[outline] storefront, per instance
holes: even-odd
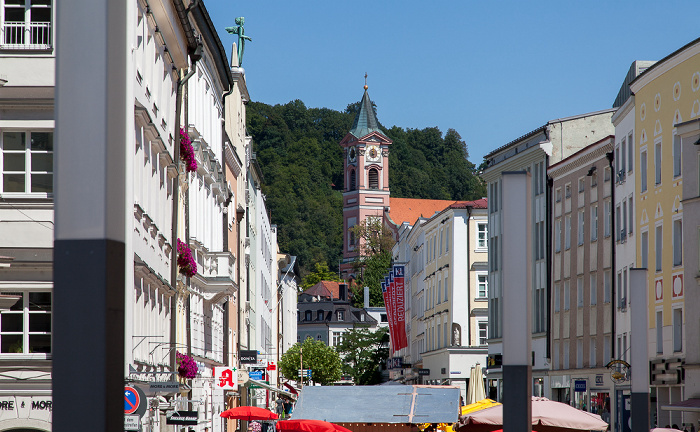
[[[551,374],[550,380],[552,400],[570,405],[578,409],[600,415],[603,420],[610,423],[614,416],[615,408],[613,403],[614,389],[614,384],[607,369],[591,369],[589,373],[582,373],[583,370],[571,371],[575,374]]]
[[[24,391],[8,392],[4,392],[0,393],[0,431],[25,430],[51,431],[52,411],[52,398],[50,390],[42,390],[29,392]]]

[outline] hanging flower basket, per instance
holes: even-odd
[[[178,373],[180,377],[185,378],[196,378],[198,370],[197,364],[192,357],[181,353],[176,351],[176,359],[178,366]]]
[[[197,265],[192,255],[191,249],[183,242],[179,238],[177,241],[177,250],[178,256],[177,263],[179,268],[179,272],[184,275],[188,277],[193,277],[197,272]]]
[[[185,167],[187,172],[192,172],[196,171],[197,167],[197,163],[195,157],[194,149],[191,143],[191,140],[184,128],[180,128],[180,159],[185,163]]]

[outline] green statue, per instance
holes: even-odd
[[[252,41],[252,39],[244,34],[244,17],[239,17],[235,19],[236,26],[230,27],[226,27],[225,30],[229,33],[238,35],[238,44],[237,48],[238,60],[238,65],[241,66],[245,43],[246,40]]]

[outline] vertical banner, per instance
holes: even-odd
[[[404,275],[405,267],[402,265],[394,265],[393,269],[395,288],[395,300],[396,322],[398,337],[398,348],[400,349],[408,346],[407,339],[405,321],[405,273]]]
[[[398,325],[397,322],[396,307],[395,284],[394,279],[393,268],[391,268],[388,274],[389,278],[388,292],[390,299],[392,317],[395,337],[394,350],[397,351],[400,349],[399,346],[400,345]]]
[[[384,284],[386,288],[385,305],[388,320],[389,324],[390,335],[390,339],[392,347],[392,351],[396,351],[396,337],[397,337],[394,320],[395,317],[393,316],[392,305],[390,277],[385,275],[385,280]]]

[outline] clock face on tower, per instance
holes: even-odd
[[[355,147],[351,147],[348,153],[348,160],[351,164],[352,163],[356,162],[356,151]]]
[[[370,161],[379,161],[381,154],[380,150],[378,146],[373,145],[368,147],[366,154],[367,154],[367,160]]]

